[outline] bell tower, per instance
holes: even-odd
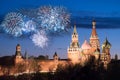
[[[92,22],[92,32],[90,38],[90,43],[91,47],[95,50],[98,50],[96,49],[100,50],[100,45],[98,36],[96,30],[96,21],[94,19]]]

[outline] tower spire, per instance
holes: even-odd
[[[69,46],[67,51],[68,55],[68,59],[75,63],[79,61],[80,57],[79,58],[80,50],[80,45],[78,39],[78,35],[76,27],[76,25],[74,25],[73,33],[72,36],[72,40],[70,44],[70,48]]]
[[[92,24],[93,28],[96,28],[96,21],[94,20],[93,19]]]
[[[77,34],[76,25],[74,25],[74,29],[73,34]]]
[[[92,32],[91,36],[97,36],[96,27],[96,21],[94,19],[92,22]]]
[[[90,43],[92,47],[93,48],[97,50],[98,49],[100,49],[99,39],[96,31],[96,21],[94,19],[92,22],[92,31],[90,39]]]

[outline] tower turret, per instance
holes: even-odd
[[[96,31],[96,21],[94,19],[92,22],[92,31],[90,39],[90,44],[93,49],[96,49],[94,50],[100,49],[99,39]]]
[[[15,57],[16,56],[21,56],[21,48],[20,44],[17,44],[16,49]]]
[[[15,64],[18,63],[22,62],[23,60],[21,53],[21,48],[20,44],[17,44],[16,48],[15,57]]]
[[[78,39],[78,34],[76,29],[76,25],[74,25],[74,28],[72,36],[72,40],[70,44],[70,48],[69,46],[67,53],[68,51],[68,59],[72,61],[73,62],[78,62],[80,58],[80,47]]]
[[[115,60],[118,60],[118,56],[119,55],[115,54]]]
[[[111,45],[107,39],[106,37],[106,39],[102,45],[102,52],[105,53],[110,54],[110,51]]]
[[[55,65],[52,70],[54,73],[56,71],[58,64],[58,63],[59,58],[56,51],[53,56],[54,61],[54,65]]]
[[[111,57],[110,52],[111,45],[107,39],[106,37],[106,39],[102,45],[102,52],[101,57],[101,61],[103,64],[105,68],[107,68],[107,64],[111,61]]]
[[[76,29],[76,25],[74,25],[74,28],[72,36],[72,40],[71,47],[79,47],[78,34]]]
[[[58,56],[56,52],[55,53],[53,56],[53,58],[54,60],[58,60]]]
[[[27,61],[28,59],[28,54],[26,50],[25,52],[24,57]]]

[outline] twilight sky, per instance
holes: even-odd
[[[110,42],[112,45],[111,52],[112,56],[117,53],[120,57],[120,46],[119,48],[120,42],[120,36],[119,38],[120,30],[120,0],[1,0],[0,3],[0,24],[3,20],[5,15],[9,12],[18,11],[22,9],[32,9],[37,8],[44,5],[61,6],[63,6],[67,8],[71,15],[71,26],[73,26],[75,22],[77,26],[77,31],[79,34],[79,41],[81,46],[85,39],[89,40],[91,32],[92,27],[91,22],[94,18],[95,19],[97,23],[96,28],[97,26],[97,32],[100,40],[100,44],[102,44],[106,37],[107,37]],[[22,53],[23,55],[25,51],[27,51],[29,55],[35,55],[33,56],[44,55],[49,55],[51,59],[53,55],[56,50],[58,54],[61,58],[66,58],[67,56],[67,48],[70,44],[71,40],[71,36],[73,29],[72,27],[69,31],[63,34],[51,36],[49,36],[49,41],[48,46],[43,49],[40,48],[34,45],[33,43],[28,37],[24,38],[13,38],[4,33],[0,33],[0,56],[10,55],[14,55],[15,51],[15,47],[19,42],[22,48]]]

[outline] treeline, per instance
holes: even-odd
[[[87,63],[84,67],[83,67],[78,64],[72,65],[68,65],[64,67],[62,65],[58,65],[58,67],[56,71],[57,72],[41,73],[37,72],[32,74],[25,74],[17,76],[2,76],[1,75],[0,80],[119,80],[120,78],[120,61],[118,60],[114,60],[108,65],[107,69],[104,69],[103,65],[95,66],[97,65],[92,62]]]
[[[4,57],[0,57],[0,66],[6,66],[4,67],[9,66],[13,66],[14,62],[14,56],[2,56]]]

